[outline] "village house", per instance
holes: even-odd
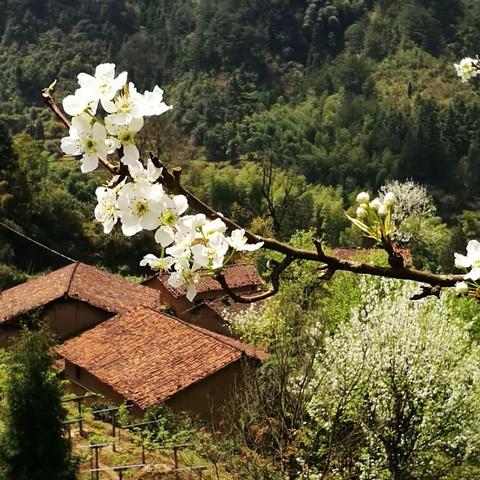
[[[133,413],[141,414],[145,409],[164,401],[175,411],[186,410],[209,418],[223,404],[235,387],[241,387],[245,364],[256,365],[265,358],[265,353],[239,341],[188,323],[165,313],[169,298],[182,300],[182,295],[162,296],[162,292],[148,286],[133,283],[98,268],[80,263],[74,263],[6,290],[0,293],[0,346],[7,346],[11,339],[17,335],[24,322],[32,321],[29,314],[37,313],[36,318],[45,319],[60,343],[58,347],[59,359],[57,363],[65,379],[70,381],[69,390],[79,393],[91,392],[103,395],[107,401],[118,404],[126,401],[133,406]],[[227,302],[217,282],[209,279],[199,285],[202,301],[195,307],[213,310],[218,302]],[[243,275],[229,273],[228,280],[242,292],[253,291],[262,281],[250,268],[242,268]]]
[[[48,321],[49,327],[59,340],[64,340],[98,324],[116,314],[125,312],[140,305],[158,309],[162,307],[158,292],[150,288],[130,282],[98,268],[77,262],[28,281],[0,293],[0,346],[6,346],[11,338],[15,336],[21,327],[21,323],[28,314],[36,312]]]
[[[184,287],[174,288],[168,282],[169,274],[159,274],[146,280],[143,284],[159,291],[161,300],[168,308],[170,313],[181,319],[190,323],[220,334],[231,336],[232,332],[225,312],[231,313],[241,311],[248,307],[248,304],[234,302],[226,293],[218,281],[208,276],[202,277],[197,285],[197,295],[192,303],[186,297],[186,291]],[[238,265],[234,264],[224,268],[224,274],[226,282],[235,293],[247,296],[257,292],[265,286],[254,265]]]
[[[85,390],[99,393],[118,404],[125,401],[132,405],[134,414],[140,414],[149,407],[164,402],[175,411],[189,411],[205,417],[214,417],[235,387],[240,388],[244,378],[245,363],[256,364],[265,358],[265,353],[241,342],[198,327],[166,314],[146,307],[138,307],[128,312],[122,313],[65,342],[57,350],[65,361],[65,378],[70,379]]]

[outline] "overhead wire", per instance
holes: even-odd
[[[76,260],[49,247],[42,243],[23,233],[17,230],[1,221],[0,222],[0,226],[1,226],[13,233],[50,252],[51,253],[69,261],[70,262],[76,262]]]

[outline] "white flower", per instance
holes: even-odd
[[[378,211],[378,210],[382,204],[381,200],[379,198],[375,198],[371,203],[370,201],[370,208],[371,208]]]
[[[365,208],[361,207],[358,207],[356,211],[356,214],[357,218],[362,219],[366,217],[368,212],[367,212]]]
[[[151,269],[157,271],[163,270],[167,270],[175,263],[175,259],[171,257],[166,257],[160,258],[152,254],[146,254],[140,262],[140,266],[150,266]]]
[[[211,267],[214,269],[218,269],[222,267],[224,262],[224,258],[228,251],[229,245],[224,235],[219,231],[217,231],[208,236],[208,248],[209,252],[208,255],[210,259],[211,263]]]
[[[139,93],[133,83],[130,82],[128,88],[111,101],[104,104],[105,111],[111,114],[110,116],[112,123],[120,125],[128,124],[135,118],[141,118],[145,116],[159,115],[172,108],[171,106],[167,106],[163,101],[163,92],[157,85],[152,92],[146,91],[143,95]]]
[[[155,241],[165,247],[174,242],[175,230],[181,229],[187,233],[193,230],[184,224],[179,229],[179,221],[182,215],[188,208],[188,202],[186,197],[182,195],[176,195],[172,196],[164,195],[162,202],[150,219],[152,229],[160,227],[155,234]]]
[[[470,240],[467,246],[467,254],[466,256],[456,253],[455,254],[455,267],[460,268],[466,269],[471,268],[471,271],[463,278],[475,281],[480,278],[480,243],[476,240]]]
[[[204,225],[202,225],[201,230],[205,238],[209,238],[211,236],[216,233],[225,233],[227,228],[225,223],[219,218],[214,219],[216,220],[210,220],[206,221]]]
[[[388,206],[385,204],[381,204],[378,208],[378,212],[379,216],[384,217],[388,214]]]
[[[263,242],[259,242],[254,244],[247,244],[248,241],[245,236],[245,229],[239,229],[232,231],[231,236],[226,238],[227,243],[235,250],[240,251],[253,251],[257,250],[263,246]]]
[[[468,294],[469,290],[468,284],[465,282],[458,282],[455,286],[455,291],[459,294]]]
[[[99,157],[105,158],[107,154],[106,131],[104,127],[95,121],[92,127],[90,118],[87,114],[83,113],[77,116],[72,119],[72,125],[69,131],[69,136],[61,139],[61,149],[68,155],[83,155],[81,169],[84,173],[95,170],[98,166],[98,161]]]
[[[183,231],[177,230],[174,235],[174,244],[166,249],[166,253],[174,257],[180,261],[189,261],[191,256],[191,252],[192,244],[196,239],[196,232],[193,230],[185,230]]]
[[[361,192],[357,195],[356,200],[359,203],[368,203],[370,198],[368,193],[364,192]]]
[[[152,91],[145,91],[143,96],[144,98],[144,116],[159,115],[173,108],[174,107],[166,105],[163,101],[163,91],[157,84]]]
[[[156,242],[160,244],[163,248],[167,247],[173,243],[175,238],[175,232],[172,227],[161,226],[156,232],[154,237]]]
[[[454,64],[456,71],[457,75],[461,78],[462,82],[466,82],[472,78],[476,77],[479,72],[478,67],[479,69],[479,61],[468,57],[461,60],[459,64]]]
[[[62,102],[63,108],[65,112],[73,117],[79,115],[87,110],[88,110],[93,114],[97,113],[96,112],[98,101],[92,100],[87,90],[82,88],[76,90],[74,95],[69,95],[64,98]]]
[[[106,128],[109,134],[115,137],[123,148],[124,155],[121,159],[122,162],[127,165],[135,165],[135,163],[139,158],[139,151],[135,144],[135,135],[143,126],[143,118],[135,118],[129,123],[120,125],[112,122],[111,116],[107,116],[105,120]]]
[[[388,192],[385,196],[383,201],[385,202],[383,203],[389,207],[390,207],[394,205],[396,201],[396,197],[395,196],[392,192]]]
[[[158,214],[163,204],[165,195],[162,186],[158,184],[151,184],[145,181],[127,183],[120,191],[117,202],[117,206],[120,211],[120,216],[122,223],[122,231],[127,236],[132,236],[143,229],[152,230],[158,227]]]
[[[94,76],[84,73],[80,73],[77,77],[82,90],[86,92],[86,96],[92,101],[96,101],[100,100],[104,109],[108,102],[112,100],[118,91],[126,84],[127,76],[127,72],[123,72],[115,78],[115,64],[111,63],[105,63],[99,65],[96,67]]]
[[[192,245],[191,251],[192,250],[194,265],[199,268],[210,267],[215,270],[221,268],[223,265],[225,256],[229,248],[229,246],[223,234],[219,232],[214,232],[209,238],[207,245],[199,244]]]
[[[131,162],[128,166],[129,172],[131,177],[136,181],[143,179],[144,180],[153,183],[157,180],[160,175],[162,171],[162,168],[155,167],[150,158],[147,162],[147,167],[145,168],[141,162],[137,160]]]
[[[104,232],[106,234],[111,232],[118,219],[119,213],[117,206],[116,207],[117,196],[116,192],[112,189],[104,187],[98,187],[95,192],[96,194],[98,203],[94,211],[96,219],[103,224]]]
[[[178,288],[186,284],[187,286],[187,292],[186,296],[189,301],[192,301],[195,297],[197,293],[196,286],[200,279],[200,276],[195,267],[190,267],[187,262],[182,262],[178,261],[175,265],[175,272],[173,272],[168,280],[168,283],[175,288]]]

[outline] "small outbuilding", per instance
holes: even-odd
[[[146,280],[143,284],[159,291],[162,302],[170,311],[174,315],[183,320],[211,331],[231,336],[232,334],[228,321],[225,317],[225,311],[233,312],[245,309],[248,304],[236,303],[230,298],[217,280],[208,276],[203,276],[196,286],[197,294],[193,302],[189,301],[186,297],[186,287],[174,288],[168,282],[169,274],[160,274]],[[256,293],[265,286],[254,265],[246,264],[235,264],[224,267],[224,277],[231,290],[238,294],[245,295]]]
[[[6,346],[11,338],[17,334],[22,320],[29,314],[37,311],[41,312],[41,317],[46,318],[51,329],[59,340],[64,340],[94,326],[119,313],[123,313],[140,305],[157,309],[162,308],[159,292],[151,288],[130,282],[96,267],[77,262],[33,279],[9,289],[0,292],[0,346]]]
[[[78,387],[101,394],[111,401],[118,404],[126,401],[133,406],[133,412],[139,414],[148,408],[164,402],[175,411],[188,411],[201,416],[212,418],[234,390],[244,381],[244,367],[246,363],[256,364],[266,357],[265,352],[235,340],[198,327],[161,312],[145,307],[139,307],[107,320],[59,346],[58,352],[65,362],[65,378],[71,380]]]

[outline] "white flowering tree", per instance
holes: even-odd
[[[478,425],[480,382],[480,349],[471,341],[465,320],[459,320],[450,304],[451,300],[447,295],[440,303],[430,298],[413,303],[407,298],[414,293],[414,284],[388,279],[364,279],[360,283],[362,301],[352,309],[350,321],[339,325],[335,335],[327,338],[323,354],[317,358],[317,376],[322,381],[309,407],[311,416],[317,423],[316,431],[324,433],[317,471],[322,476],[306,478],[350,478],[396,480],[455,478],[444,475],[455,471],[455,465],[461,467],[475,462],[480,444]]]
[[[467,275],[440,275],[407,267],[400,251],[395,243],[396,218],[394,213],[396,197],[392,191],[381,192],[380,196],[371,200],[368,192],[358,194],[356,218],[349,218],[360,230],[388,253],[389,267],[345,260],[325,253],[320,242],[314,242],[315,249],[303,249],[249,232],[204,203],[182,185],[180,168],[170,169],[160,163],[156,155],[146,159],[136,146],[135,136],[143,127],[145,117],[166,114],[172,107],[163,102],[163,91],[156,85],[152,91],[138,92],[134,84],[128,81],[127,71],[116,75],[114,63],[105,63],[97,66],[93,75],[82,73],[78,74],[79,89],[63,99],[63,112],[52,97],[55,83],[42,91],[46,103],[69,130],[69,135],[61,139],[63,153],[79,158],[82,172],[88,173],[101,166],[111,173],[112,179],[108,184],[97,187],[96,194],[98,203],[95,209],[95,218],[102,223],[106,234],[118,225],[125,236],[132,236],[143,230],[151,230],[158,245],[158,252],[145,254],[140,264],[156,271],[170,271],[169,283],[175,287],[186,286],[188,299],[192,300],[196,294],[196,286],[201,274],[214,275],[229,295],[236,301],[246,303],[265,299],[278,292],[281,273],[296,260],[310,260],[322,264],[319,268],[322,278],[329,279],[339,270],[384,277],[411,280],[425,284],[415,298],[431,295],[439,295],[441,288],[457,286],[457,292],[476,296],[480,268],[480,244],[470,242],[466,257],[457,256],[457,266],[473,270]],[[222,273],[222,268],[235,260],[237,252],[252,252],[262,247],[279,253],[284,257],[279,261],[271,262],[271,289],[246,297],[237,294],[230,289]],[[478,60],[465,59],[455,68],[464,81],[476,76],[479,69]]]

